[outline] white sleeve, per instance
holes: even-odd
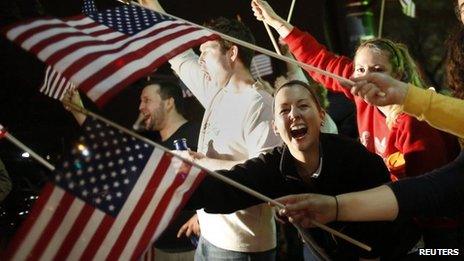
[[[192,49],[190,49],[182,53],[169,60],[172,68],[178,76],[183,82],[190,90],[204,107],[206,108],[213,96],[217,92],[218,87],[214,86],[210,86],[206,78],[206,75],[202,72],[198,63],[198,55],[195,54]]]
[[[272,107],[271,103],[263,101],[261,98],[259,101],[254,102],[249,111],[244,127],[244,136],[246,144],[248,151],[248,157],[251,158],[259,156],[262,153],[272,150],[273,148],[282,144],[282,142],[279,136],[275,134],[272,125],[273,114],[272,113]]]
[[[324,123],[322,126],[320,131],[324,133],[338,134],[338,129],[336,124],[333,120],[328,113],[326,113],[324,119]]]

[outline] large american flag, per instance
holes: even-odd
[[[85,1],[84,14],[65,19],[51,18],[43,18],[35,19],[8,27],[5,31],[7,38],[16,43],[26,50],[36,54],[38,58],[54,69],[47,69],[46,81],[41,89],[44,93],[59,99],[66,89],[73,84],[98,104],[102,105],[122,89],[142,77],[148,74],[172,57],[187,49],[195,46],[205,41],[217,38],[212,33],[160,14],[137,6],[124,5],[98,12],[92,1]]]
[[[14,237],[4,258],[8,260],[63,260],[67,259],[76,260],[130,260],[138,259],[153,241],[160,235],[173,217],[186,202],[193,191],[204,176],[204,172],[161,150],[120,132],[95,120],[89,119],[82,125],[85,131],[78,144],[53,175],[53,182],[46,185],[29,216]]]

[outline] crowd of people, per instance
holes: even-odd
[[[154,140],[178,155],[230,178],[285,205],[281,209],[207,175],[184,208],[151,248],[156,260],[276,260],[279,246],[277,219],[287,226],[293,224],[304,228],[313,241],[311,245],[302,244],[299,238],[293,251],[301,251],[304,260],[319,260],[320,255],[315,246],[332,260],[407,260],[417,258],[420,249],[457,249],[458,255],[464,255],[464,154],[461,150],[464,138],[464,43],[464,28],[451,36],[448,42],[447,77],[454,97],[442,95],[429,88],[405,45],[383,38],[377,38],[361,42],[352,59],[332,53],[309,33],[302,31],[277,15],[269,4],[262,0],[251,0],[251,8],[256,18],[275,29],[296,60],[350,80],[355,84],[349,85],[308,69],[306,74],[290,63],[288,74],[276,83],[271,94],[261,80],[253,78],[250,71],[253,51],[224,39],[205,41],[199,48],[200,56],[190,49],[168,60],[172,69],[205,109],[201,124],[186,120],[181,87],[172,82],[149,79],[142,82],[138,122],[144,130],[159,133]],[[340,92],[355,104],[359,141],[338,134],[337,127],[327,112],[322,87],[331,92]],[[219,18],[207,23],[207,27],[240,40],[255,43],[251,30],[237,20]],[[315,226],[314,221],[323,223],[371,246],[372,251],[366,251]],[[67,102],[83,107],[78,91],[72,88],[64,96],[65,106],[82,126],[88,117],[68,107]],[[12,186],[0,160],[0,202]],[[156,11],[164,11],[158,0],[140,0],[141,5]],[[454,2],[460,19],[464,22],[464,0]],[[188,149],[180,151],[174,143],[186,138]]]

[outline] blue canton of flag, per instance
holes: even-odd
[[[89,15],[89,14],[93,13],[98,12],[98,10],[96,6],[95,1],[91,0],[84,0],[84,2],[82,8],[82,13]]]
[[[101,12],[96,12],[96,8],[94,4],[88,4],[84,3],[84,13],[99,23],[107,26],[115,30],[128,35],[134,35],[141,31],[153,26],[162,21],[174,21],[174,19],[168,17],[135,5],[125,5],[105,10]],[[85,8],[86,4],[90,8]],[[87,2],[94,2],[92,1],[84,1]]]
[[[127,135],[118,130],[114,130],[98,122],[92,121],[93,124],[87,124],[85,127],[84,137],[81,137],[79,147],[72,150],[72,161],[64,161],[63,168],[55,177],[55,183],[59,186],[80,198],[87,203],[96,207],[108,214],[113,216],[117,215],[136,182],[149,159],[148,156],[153,152],[154,147]]]
[[[77,148],[73,149],[68,160],[64,161],[54,178],[54,184],[46,184],[27,219],[16,234],[9,246],[5,258],[9,260],[134,260],[139,259],[151,243],[155,241],[187,201],[204,176],[202,171],[160,149],[140,141],[98,121],[88,118],[83,126],[85,134],[79,141]]]

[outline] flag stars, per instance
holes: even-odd
[[[91,166],[90,165],[87,169],[87,172],[92,173],[94,170],[95,169]]]
[[[95,201],[97,204],[100,204],[102,200],[100,198],[96,198]]]
[[[96,182],[96,178],[95,177],[91,177],[90,179],[90,183],[94,184]]]
[[[102,174],[100,177],[101,180],[104,180],[108,177],[104,174]]]
[[[131,167],[131,171],[134,172],[138,169],[137,168],[135,165]]]
[[[70,189],[73,189],[75,187],[75,183],[74,182],[70,182],[68,185],[69,190]]]
[[[117,145],[119,143],[118,140],[114,139],[113,139],[112,143],[115,145]]]
[[[103,144],[104,147],[106,147],[110,144],[106,141],[104,141]]]
[[[101,170],[105,167],[104,166],[103,164],[99,164],[97,168],[100,170]]]
[[[107,151],[105,154],[106,157],[110,157],[111,156],[111,152]]]
[[[120,183],[116,181],[116,182],[113,183],[113,187],[117,188],[118,187],[120,186]]]
[[[97,160],[101,158],[101,154],[97,153],[95,156],[95,160],[96,158]]]
[[[122,196],[122,194],[119,190],[116,194],[116,197],[121,198]]]
[[[108,207],[110,211],[114,211],[115,208],[114,205],[111,205]]]
[[[114,166],[114,162],[110,161],[109,163],[108,161],[108,167],[113,167]]]
[[[142,154],[138,154],[137,157],[139,159],[143,159],[143,155]]]
[[[81,186],[84,186],[85,184],[85,180],[81,179],[79,182],[80,187]]]
[[[61,179],[61,176],[59,175],[55,175],[55,179],[58,183]]]
[[[67,172],[65,175],[66,178],[69,179],[71,178],[72,174],[71,172]]]
[[[129,156],[128,160],[130,161],[134,161],[134,157],[133,156]]]
[[[96,187],[95,186],[92,190],[93,193],[95,194],[99,192],[99,189]]]
[[[123,180],[124,185],[125,184],[129,184],[129,178],[128,180],[127,178]]]
[[[109,185],[107,184],[106,183],[103,187],[104,190],[108,190],[109,189]]]
[[[131,150],[131,148],[130,147],[126,147],[125,150],[126,152],[130,152]]]
[[[107,201],[109,201],[113,198],[112,197],[109,193],[108,195],[105,196],[107,197],[105,197]]]
[[[80,169],[76,171],[77,176],[81,176],[83,172],[81,169]]]
[[[117,173],[114,171],[112,171],[110,175],[112,176],[110,177],[114,177],[113,178],[117,176]]]
[[[120,165],[124,164],[124,160],[123,159],[119,159],[118,162],[119,166]]]
[[[121,171],[121,175],[122,173],[123,175],[127,173],[127,171],[124,167]]]
[[[87,190],[83,190],[81,194],[83,197],[87,197],[89,193]]]

